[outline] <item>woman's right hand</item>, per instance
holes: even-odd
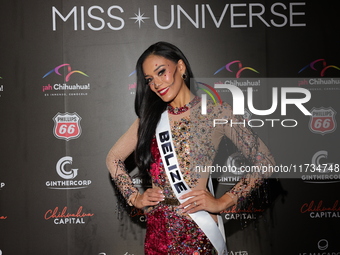
[[[158,188],[149,188],[142,194],[138,193],[135,199],[134,198],[132,203],[136,208],[141,209],[147,206],[153,206],[157,205],[160,201],[163,201],[165,197],[162,190]]]

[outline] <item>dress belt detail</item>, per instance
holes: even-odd
[[[164,200],[159,203],[161,203],[166,205],[170,205],[179,206],[181,204],[178,199],[174,198],[165,198]]]

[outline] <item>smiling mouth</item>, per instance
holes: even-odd
[[[163,89],[158,91],[158,93],[162,96],[166,94],[169,89],[169,87],[167,87]]]

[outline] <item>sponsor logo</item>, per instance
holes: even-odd
[[[315,71],[320,77],[324,77],[326,75],[326,71],[329,69],[333,69],[340,70],[340,68],[334,65],[329,65],[327,64],[325,59],[318,59],[313,61],[301,69],[298,73],[301,73],[307,69],[307,70],[309,69]]]
[[[48,76],[52,73],[54,73],[60,76],[62,76],[64,75],[60,73],[60,69],[63,67],[67,67],[67,73],[65,77],[65,82],[68,82],[70,79],[71,75],[75,74],[76,73],[83,75],[87,77],[88,77],[88,75],[81,71],[77,70],[72,71],[70,64],[61,64],[50,71],[43,76],[43,78],[47,77]]]
[[[328,151],[322,150],[320,150],[315,153],[312,157],[310,165],[314,167],[310,168],[310,170],[311,174],[306,175],[302,175],[301,178],[304,182],[308,183],[323,184],[340,182],[340,175],[339,164],[333,163],[328,162]]]
[[[65,169],[65,165],[68,164],[72,165],[72,161],[73,161],[72,157],[66,156],[65,156],[58,161],[56,166],[56,170],[59,176],[65,179],[74,179],[77,175],[78,169],[71,169],[70,171],[66,171]]]
[[[246,166],[246,161],[244,157],[241,153],[237,152],[235,152],[230,155],[227,159],[224,165],[228,166],[228,168],[232,170],[230,171],[225,171],[223,175],[216,178],[219,184],[224,185],[228,185],[232,186],[236,184],[241,178],[243,176],[245,172],[240,170],[242,166]]]
[[[238,209],[236,208],[238,207],[234,206],[230,209],[228,209],[221,212],[225,214],[224,217],[227,220],[253,220],[257,219],[257,214],[265,212],[264,211],[264,209],[260,209],[254,208],[251,204],[248,208],[244,209]]]
[[[297,84],[299,85],[297,86],[307,86],[309,85],[314,87],[325,86],[330,85],[328,86],[335,85],[340,85],[340,79],[338,78],[314,78],[306,79],[306,78],[302,80],[298,80]],[[336,87],[333,87],[333,90],[337,90],[340,88]],[[331,88],[327,87],[328,88],[324,88],[324,90],[331,90]],[[316,88],[315,90],[321,90],[321,88]],[[314,89],[309,88],[309,90],[314,90]]]
[[[190,26],[196,29],[208,29],[228,26],[231,28],[251,28],[255,26],[274,27],[305,27],[306,25],[303,20],[305,15],[305,2],[298,3],[294,2],[288,3],[276,2],[269,5],[264,5],[260,3],[248,3],[226,4],[221,8],[220,6],[216,7],[209,4],[193,4],[184,8],[180,5],[171,5],[167,4],[138,7],[134,9],[117,5],[113,5],[108,7],[102,7],[98,5],[88,6],[74,6],[69,9],[64,9],[60,10],[56,7],[52,5],[52,30],[56,31],[66,25],[70,27],[75,31],[81,30],[82,31],[87,30],[98,31],[105,30],[118,31],[124,29],[126,25],[131,25],[136,24],[140,29],[145,25],[163,30],[174,28],[179,29]],[[234,14],[239,12],[242,11],[241,16],[245,16],[244,20],[239,18],[240,14]],[[210,25],[211,20],[214,22]]]
[[[310,131],[314,133],[324,135],[328,133],[331,133],[335,131],[337,126],[336,119],[335,120],[336,111],[331,107],[327,107],[329,108],[323,107],[317,108],[313,107],[311,111],[309,126]]]
[[[53,133],[56,138],[61,139],[68,141],[72,139],[77,139],[81,134],[81,129],[80,122],[81,118],[76,112],[72,113],[60,113],[58,112],[53,118],[54,124]]]
[[[82,71],[78,70],[72,70],[71,65],[66,63],[58,66],[54,68],[45,74],[42,78],[43,79],[49,78],[50,83],[42,86],[42,91],[45,96],[81,96],[88,95],[88,91],[92,88],[91,87],[90,83],[82,82],[84,83],[75,82],[69,83],[72,75],[72,81],[75,76],[78,80],[80,76],[90,77]],[[53,80],[53,75],[61,76],[65,78],[63,83],[55,82],[54,84],[50,81]]]
[[[248,252],[247,251],[243,251],[239,250],[241,251],[229,251],[228,250],[227,255],[248,255]]]
[[[5,91],[4,90],[4,85],[2,84],[0,84],[0,91],[1,92]],[[1,81],[1,80],[4,78],[0,77],[0,83]],[[0,94],[0,98],[2,96],[1,93]]]
[[[63,209],[59,209],[59,207],[55,207],[54,209],[50,209],[45,212],[44,219],[47,220],[52,220],[54,224],[58,225],[65,224],[85,224],[87,219],[94,216],[94,214],[92,213],[84,213],[83,211],[83,207],[81,206],[78,208],[76,212],[70,212],[70,211],[66,205]]]
[[[131,95],[135,95],[137,84],[138,83],[134,82],[130,84],[128,84],[128,89]],[[135,70],[129,74],[129,77],[134,76],[135,73],[136,75],[136,70]]]
[[[133,218],[142,223],[145,223],[146,221],[146,217],[143,211],[143,210],[135,208],[134,206],[132,209],[131,207],[131,210],[129,214],[131,218]]]
[[[61,190],[70,189],[81,189],[86,188],[93,182],[90,180],[74,180],[74,179],[78,174],[78,169],[71,168],[73,162],[73,158],[69,156],[65,156],[58,160],[57,164],[56,165],[56,171],[59,176],[65,180],[49,181],[46,182],[46,186],[50,189],[57,189]]]
[[[339,201],[337,200],[333,203],[328,204],[327,206],[323,200],[321,200],[317,202],[313,200],[311,201],[303,204],[300,209],[301,214],[305,214],[309,215],[309,217],[313,219],[330,218],[340,218],[340,208]]]
[[[313,249],[313,250],[308,251],[304,252],[299,252],[299,255],[340,255],[340,251],[334,251],[329,249],[330,245],[329,244],[330,242],[326,239],[322,238],[316,243]],[[315,250],[317,246],[318,251],[315,251]]]
[[[136,83],[128,84],[128,89],[130,93],[130,94],[134,95],[135,94],[136,86],[137,88],[137,83],[135,82]]]
[[[318,249],[324,251],[322,250],[326,250],[328,247],[328,240],[324,239],[320,239],[322,240],[319,240],[317,246],[318,244]]]
[[[251,67],[243,67],[243,66],[241,62],[242,61],[237,60],[227,63],[227,64],[216,71],[215,71],[214,75],[215,75],[225,69],[230,72],[235,72],[231,69],[231,65],[233,65],[237,64],[238,70],[237,68],[236,73],[235,77],[237,78],[239,78],[241,77],[241,73],[246,70],[249,70],[256,73],[260,73],[258,71]]]
[[[311,91],[336,91],[340,90],[340,78],[326,78],[327,74],[339,76],[340,72],[339,73],[340,67],[333,65],[328,65],[325,59],[318,59],[313,61],[299,70],[298,74],[302,73],[310,77],[314,77],[316,76],[321,78],[306,78],[298,80],[297,84],[306,88]]]

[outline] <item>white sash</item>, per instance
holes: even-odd
[[[173,191],[180,203],[182,203],[186,200],[179,199],[179,197],[191,191],[190,187],[188,186],[183,177],[178,163],[177,157],[173,143],[168,114],[167,110],[162,113],[161,118],[157,126],[156,131],[156,136],[158,147],[162,160],[165,170]],[[209,239],[217,251],[219,255],[227,255],[227,250],[225,240],[215,221],[213,219],[208,212],[204,211],[200,211],[193,213],[189,214],[191,217],[202,230]]]

